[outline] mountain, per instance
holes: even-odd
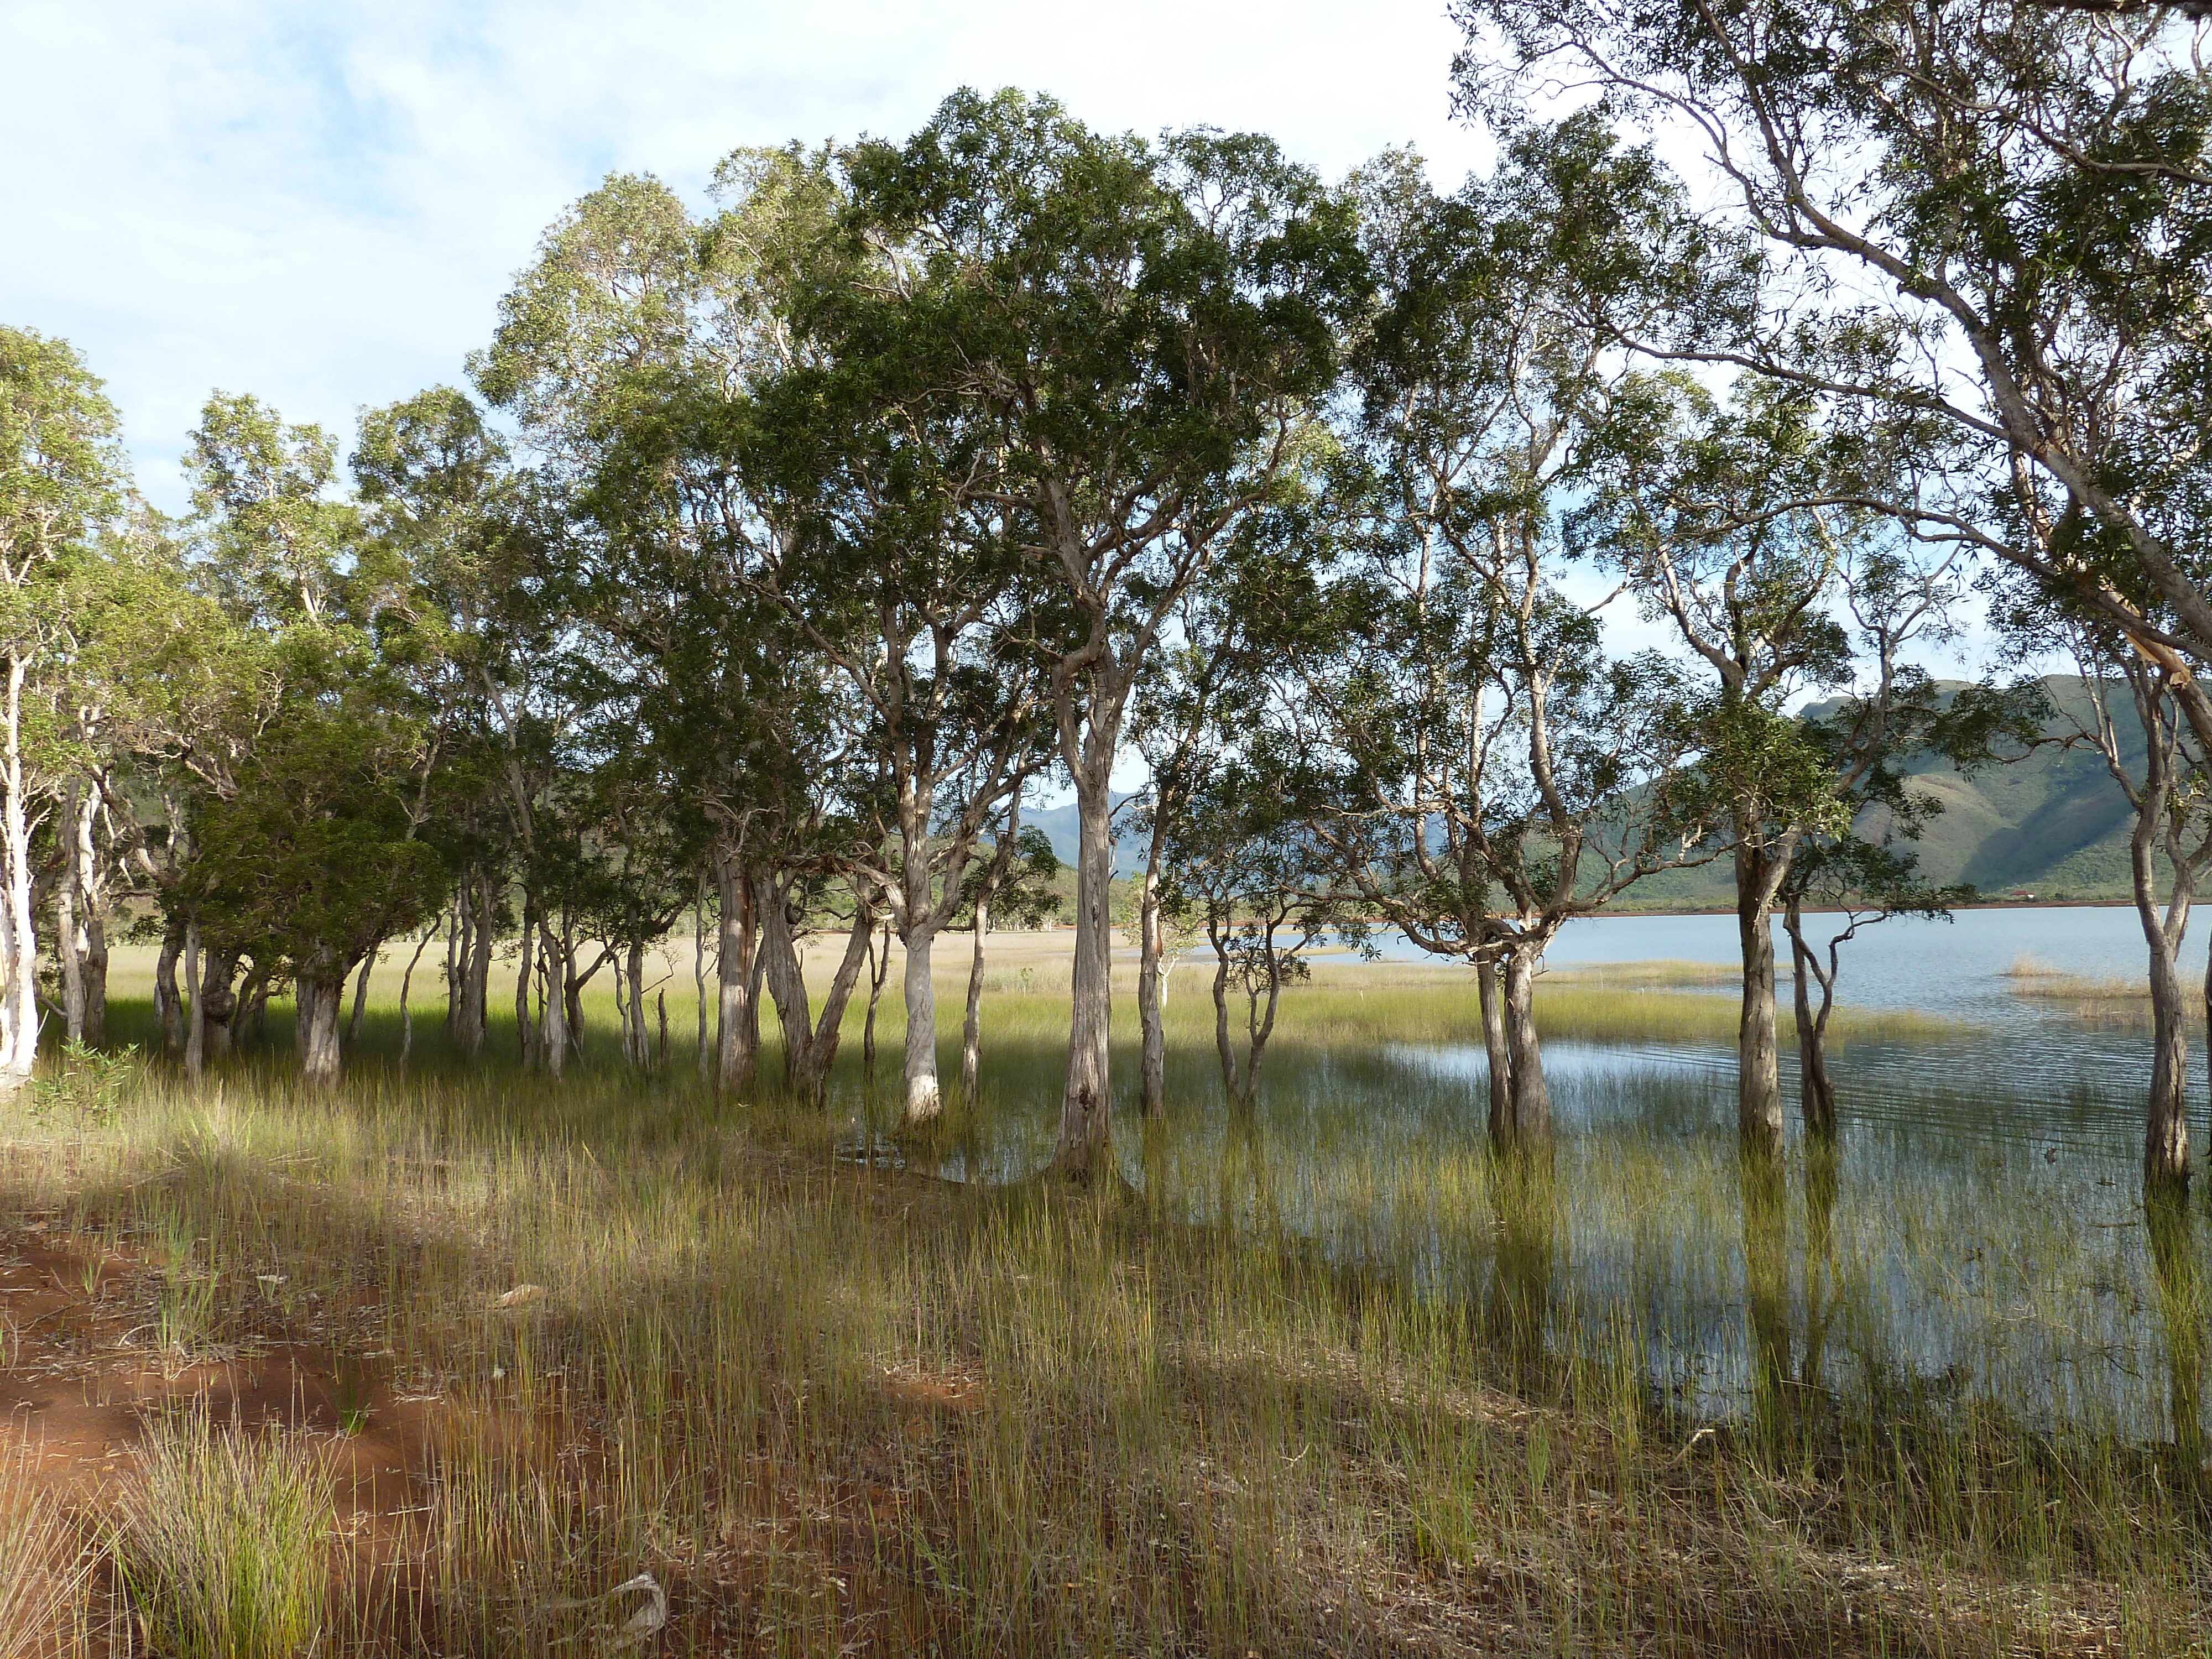
[[[1072,799],[1061,805],[1042,810],[1024,807],[1024,822],[1043,830],[1062,864],[1072,868],[1078,854],[1079,825],[1076,804]],[[1146,849],[1141,839],[1128,828],[1129,814],[1122,810],[1123,805],[1135,798],[1131,792],[1109,792],[1109,800],[1115,813],[1115,876],[1126,877],[1142,872]]]
[[[2095,750],[2078,743],[2039,747],[2021,760],[1963,775],[1948,763],[1930,759],[1907,767],[1911,787],[1941,804],[1942,811],[1929,823],[1917,848],[1923,871],[1937,883],[1970,882],[1992,899],[2028,891],[2041,898],[2117,899],[2130,896],[2129,839],[2134,824],[2130,809]],[[1654,878],[1632,890],[1627,908],[1731,904],[1729,865],[1722,860],[1700,868]],[[2084,683],[2075,676],[2050,676],[2043,683],[2059,708],[2087,712]],[[2145,747],[2142,732],[2123,708],[2119,725],[2124,756],[2138,767]],[[2062,713],[2045,726],[2045,736],[2063,738],[2076,729]]]

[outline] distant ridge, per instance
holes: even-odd
[[[1923,872],[1936,883],[1971,882],[1989,900],[2032,894],[2039,898],[2117,899],[2130,897],[2129,845],[2133,815],[2099,754],[2087,745],[2040,747],[2022,760],[1963,776],[1947,763],[1930,761],[1910,766],[1911,785],[1943,805],[1916,846]],[[1725,860],[1698,869],[1655,877],[1632,889],[1624,909],[1695,907],[1733,902]],[[2042,683],[2061,708],[2086,707],[2085,683],[2077,676],[2046,676]],[[2144,743],[2130,714],[2119,728],[2130,762],[2140,764]],[[2062,715],[2045,728],[2053,737],[2071,730]],[[1938,682],[1947,692],[1961,689],[1964,682]]]

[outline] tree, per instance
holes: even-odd
[[[72,608],[71,574],[118,507],[125,479],[116,443],[117,416],[100,384],[67,344],[22,329],[0,328],[0,666],[7,677],[0,696],[0,1097],[15,1093],[34,1069],[38,1039],[37,945],[32,897],[33,830],[51,809],[62,775],[49,659]]]
[[[1597,88],[1616,112],[1686,124],[1734,199],[1733,226],[1761,258],[1663,327],[1620,337],[1662,354],[1744,366],[1831,397],[1867,428],[1912,428],[1929,459],[1899,490],[1869,493],[1858,502],[1971,546],[2028,577],[2047,606],[2084,606],[2164,670],[2168,693],[2202,746],[2212,742],[2212,702],[2198,672],[2212,661],[2212,574],[2197,546],[2209,479],[2201,414],[2212,374],[2203,323],[2212,266],[2212,71],[2205,67],[2203,9],[2039,3],[2039,0],[1849,0],[1627,10],[1596,0],[1459,0],[1454,14],[1471,32],[1455,68],[1467,106],[1509,114],[1516,77],[1534,70]],[[1504,31],[1509,62],[1492,63],[1474,32],[1493,21]],[[2185,1163],[2158,1170],[2158,1181],[2186,1182]]]
[[[1050,842],[1042,830],[1020,823],[1020,789],[1018,786],[1007,799],[988,859],[970,866],[964,894],[974,941],[963,1026],[960,1098],[971,1110],[978,1101],[981,1007],[986,963],[985,940],[994,924],[1036,929],[1058,912],[1060,897],[1054,885],[1061,866]]]
[[[1850,672],[1851,641],[1828,610],[1865,514],[1797,504],[1823,495],[1828,447],[1809,396],[1754,380],[1740,384],[1725,410],[1688,376],[1637,377],[1620,388],[1589,468],[1592,499],[1574,514],[1576,541],[1621,572],[1638,593],[1646,619],[1667,622],[1712,677],[1698,720],[1702,751],[1694,778],[1732,855],[1742,970],[1739,1048],[1739,1127],[1746,1143],[1778,1158],[1784,1138],[1771,917],[1798,848],[1808,836],[1845,834],[1850,817],[1826,755],[1784,710],[1805,690],[1839,684]]]
[[[1341,505],[1360,555],[1327,592],[1334,647],[1307,654],[1287,713],[1304,725],[1302,750],[1322,769],[1314,825],[1350,885],[1420,949],[1477,966],[1491,1068],[1491,1133],[1501,1148],[1547,1141],[1550,1111],[1533,1016],[1533,981],[1547,946],[1567,919],[1601,908],[1636,880],[1686,856],[1671,782],[1691,746],[1679,673],[1656,655],[1608,659],[1597,615],[1561,586],[1571,564],[1559,509],[1622,373],[1590,315],[1662,305],[1696,250],[1677,246],[1670,191],[1647,154],[1622,149],[1588,122],[1523,136],[1498,177],[1444,200],[1429,191],[1409,158],[1387,158],[1362,179],[1367,243],[1382,288],[1378,311],[1355,359],[1362,397]]]
[[[1312,837],[1279,783],[1284,769],[1266,757],[1264,744],[1260,753],[1233,757],[1213,769],[1176,811],[1169,839],[1170,873],[1163,902],[1170,914],[1192,915],[1202,927],[1214,956],[1215,1045],[1226,1100],[1232,1114],[1247,1117],[1254,1111],[1267,1047],[1274,1030],[1282,988],[1310,977],[1309,951],[1331,933],[1353,939],[1364,936],[1342,892],[1333,887],[1326,848]],[[1232,1036],[1231,993],[1243,1000],[1243,1046]]]
[[[1261,138],[1200,131],[1147,142],[1091,133],[1048,100],[961,92],[908,143],[860,145],[848,158],[857,222],[911,262],[910,337],[930,341],[981,431],[975,452],[989,470],[971,492],[1006,514],[1013,542],[1056,594],[1037,626],[1048,663],[1060,755],[1076,788],[1079,825],[1075,959],[1069,1061],[1053,1170],[1079,1182],[1110,1178],[1109,1090],[1110,778],[1136,682],[1178,598],[1203,577],[1225,532],[1272,487],[1306,413],[1333,384],[1340,320],[1361,286],[1347,210]]]

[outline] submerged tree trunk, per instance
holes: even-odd
[[[1510,1058],[1510,1132],[1508,1143],[1522,1151],[1548,1148],[1551,1137],[1551,1110],[1533,1004],[1534,975],[1541,958],[1541,943],[1529,939],[1517,945],[1504,957],[1504,1020]]]
[[[1097,758],[1076,772],[1079,830],[1076,915],[1069,1054],[1053,1172],[1080,1184],[1104,1179],[1113,1174],[1109,1109],[1111,825],[1107,763]]]
[[[1774,954],[1771,921],[1775,895],[1787,868],[1787,856],[1751,844],[1740,835],[1735,854],[1736,902],[1742,969],[1741,1006],[1739,1031],[1739,1126],[1741,1139],[1758,1155],[1779,1159],[1784,1149],[1784,1125],[1779,1073]]]
[[[1497,961],[1486,957],[1476,963],[1479,999],[1487,1062],[1488,1134],[1492,1148],[1504,1147],[1512,1140],[1512,1062]]]
[[[976,1103],[980,1083],[980,1014],[986,968],[986,940],[989,926],[990,893],[988,886],[975,899],[972,926],[973,941],[963,1016],[961,1068],[961,1098],[963,1105],[972,1109]]]
[[[2143,1171],[2147,1187],[2185,1185],[2189,1176],[2185,997],[2176,959],[2190,915],[2191,890],[2186,881],[2177,881],[2161,917],[2153,851],[2163,810],[2139,811],[2130,848],[2135,902],[2148,947],[2149,986],[2153,1014],[2153,1073],[2147,1109]],[[2161,807],[2165,791],[2158,790]]]
[[[1801,1110],[1808,1135],[1832,1142],[1837,1132],[1835,1090],[1826,1064],[1825,1036],[1833,1003],[1832,972],[1823,972],[1808,941],[1804,938],[1802,910],[1794,896],[1785,911],[1784,924],[1792,945],[1793,1003],[1800,1066]],[[1817,1008],[1811,993],[1815,983],[1820,988]]]

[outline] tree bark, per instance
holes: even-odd
[[[1487,1061],[1488,1133],[1492,1148],[1504,1148],[1512,1141],[1512,1059],[1507,1032],[1498,965],[1495,960],[1485,958],[1476,963],[1479,998]]]
[[[404,971],[400,996],[402,1039],[398,1062],[399,1069],[404,1073],[411,1054],[412,1022],[410,998],[412,975],[435,930],[434,927],[426,930]]]
[[[714,1055],[710,1044],[707,990],[706,909],[708,892],[708,876],[702,872],[695,908],[695,989],[696,1000],[696,1064],[700,1081],[704,1084],[714,1077]]]
[[[473,872],[473,880],[464,886],[463,904],[465,913],[472,902],[474,908],[464,932],[466,947],[463,965],[465,976],[456,1043],[461,1054],[472,1060],[481,1055],[486,1040],[489,1002],[489,986],[494,943],[495,892],[489,872],[480,869]]]
[[[515,1000],[516,1024],[519,1059],[525,1070],[532,1068],[535,1047],[531,1002],[531,994],[535,966],[534,959],[537,924],[535,901],[526,889],[519,945]]]
[[[1164,860],[1167,827],[1165,803],[1156,804],[1139,904],[1139,964],[1137,993],[1141,1038],[1140,1101],[1142,1116],[1150,1121],[1164,1115],[1164,1042],[1162,962],[1164,942],[1159,894],[1160,869]]]
[[[1785,929],[1791,940],[1793,974],[1793,1007],[1800,1063],[1801,1111],[1808,1135],[1832,1142],[1837,1132],[1835,1090],[1826,1061],[1825,1034],[1832,1005],[1833,982],[1819,973],[1809,943],[1802,936],[1802,914],[1794,897],[1785,914]],[[1812,985],[1817,981],[1821,990],[1817,1010],[1812,999]]]
[[[980,1013],[986,967],[986,940],[989,927],[990,894],[988,886],[975,897],[972,926],[973,945],[963,1016],[961,1070],[961,1100],[972,1111],[977,1102],[980,1076]]]
[[[1533,1008],[1533,983],[1541,952],[1533,943],[1516,947],[1504,957],[1504,1019],[1510,1051],[1512,1146],[1522,1150],[1548,1147],[1551,1138],[1551,1109]]]
[[[935,927],[926,923],[910,926],[904,944],[903,992],[906,1021],[903,1048],[903,1126],[916,1129],[933,1122],[942,1115],[942,1101],[938,1068],[936,1012],[933,966]],[[908,900],[909,917],[918,913],[912,892]],[[929,903],[926,890],[921,902]]]
[[[0,750],[0,1098],[14,1093],[29,1079],[35,1066],[40,1025],[28,809],[21,747],[22,694],[29,665],[23,656],[10,654],[4,711],[4,748]]]
[[[85,989],[84,1041],[89,1045],[98,1047],[105,1042],[108,1001],[107,990],[109,956],[103,917],[95,908],[88,912],[84,923],[87,945],[81,963]]]
[[[234,1049],[239,1003],[232,986],[240,953],[204,948],[198,975],[204,1057],[211,1060],[228,1056]]]
[[[77,874],[73,857],[68,860],[55,896],[57,957],[64,1012],[65,1040],[71,1045],[82,1045],[85,1040],[86,990],[82,963],[82,940]]]
[[[366,1003],[371,974],[376,961],[381,941],[373,942],[363,958],[358,971],[352,1008],[345,1035],[345,1046],[351,1048],[358,1045],[364,1021]]]
[[[1115,1173],[1111,1148],[1109,1085],[1111,827],[1108,761],[1096,757],[1076,772],[1079,841],[1073,997],[1068,1064],[1052,1170],[1060,1176],[1082,1184],[1104,1180]]]
[[[562,1076],[570,1044],[569,995],[569,963],[560,940],[553,933],[550,921],[541,921],[539,951],[543,971],[542,1018],[538,1038],[540,1066],[556,1079]]]
[[[757,1018],[753,1002],[756,978],[753,970],[757,934],[754,887],[748,871],[733,854],[718,848],[714,859],[714,875],[719,899],[718,1036],[714,1078],[718,1094],[735,1099],[750,1092],[756,1082],[757,1059]]]
[[[185,941],[183,929],[173,922],[165,930],[155,965],[155,999],[163,1029],[164,1046],[167,1052],[181,1055],[185,1042],[185,1022],[177,976],[177,962]]]
[[[199,930],[196,922],[187,922],[184,946],[184,978],[188,1000],[184,1061],[186,1076],[195,1080],[202,1076],[204,1066],[206,1014]]]
[[[1774,896],[1787,866],[1786,860],[1751,844],[1740,835],[1734,857],[1742,981],[1739,1037],[1739,1126],[1741,1139],[1759,1155],[1778,1159],[1784,1152],[1784,1125],[1779,1076],[1774,953],[1771,922]]]
[[[2191,901],[2189,884],[2177,881],[2164,917],[2160,913],[2153,849],[2162,811],[2139,811],[2130,848],[2135,902],[2148,951],[2148,978],[2153,1012],[2153,1074],[2147,1110],[2143,1172],[2147,1188],[2185,1186],[2190,1176],[2186,1106],[2187,1044],[2185,997],[2176,956],[2186,927]]]
[[[297,982],[299,1043],[302,1080],[312,1087],[325,1088],[335,1085],[341,1075],[340,1018],[344,987],[343,967],[327,961],[308,975],[303,975]]]
[[[761,949],[766,978],[784,1032],[786,1085],[793,1100],[818,1110],[825,1102],[827,1077],[838,1048],[843,1013],[862,973],[875,923],[874,909],[866,902],[857,902],[845,950],[825,998],[818,1021],[812,1017],[803,972],[790,930],[785,897],[765,872],[758,879],[756,904],[761,915]]]

